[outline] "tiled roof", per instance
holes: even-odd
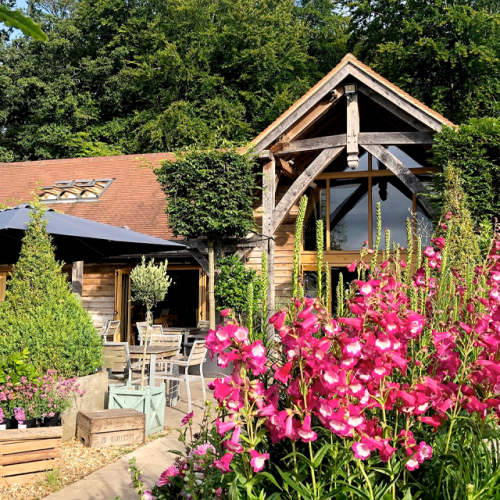
[[[440,114],[433,110],[398,87],[390,82],[357,59],[354,55],[349,53],[342,60],[342,61],[317,83],[312,87],[287,110],[271,124],[256,137],[252,140],[252,144],[257,145],[273,130],[314,94],[319,90],[347,65],[351,64],[355,66],[366,73],[368,73],[379,82],[389,88],[398,95],[418,108],[422,111],[430,115],[444,125],[455,126],[453,123]]]
[[[173,239],[172,231],[168,226],[165,210],[166,200],[154,173],[144,164],[148,163],[155,168],[162,159],[175,159],[173,154],[153,154],[121,156],[36,161],[30,162],[0,164],[0,203],[12,206],[32,200],[34,191],[39,187],[51,186],[63,180],[100,179],[113,179],[100,198],[92,202],[56,203],[44,202],[60,212],[120,227],[126,226],[135,231],[165,239]]]

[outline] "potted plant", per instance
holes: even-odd
[[[74,400],[78,397],[82,397],[85,392],[80,390],[79,385],[76,381],[76,378],[66,379],[58,375],[57,370],[49,370],[46,375],[40,378],[36,398],[36,403],[39,425],[43,427],[60,426],[60,415],[70,408]]]
[[[152,386],[144,386],[144,376],[146,360],[147,339],[145,339],[143,361],[140,386],[127,385],[122,387],[111,386],[109,390],[109,409],[129,408],[136,409],[146,414],[146,435],[163,429],[164,423],[165,395],[165,382],[158,387]],[[148,264],[143,256],[141,265],[137,266],[130,274],[131,282],[132,300],[140,302],[146,307],[148,330],[145,337],[150,333],[149,328],[152,324],[152,310],[165,296],[171,283],[171,279],[167,274],[167,261],[158,265],[154,265],[154,258]]]

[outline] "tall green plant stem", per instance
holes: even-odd
[[[301,380],[302,393],[304,402],[304,408],[307,412],[308,405],[307,407],[307,399],[304,388],[306,383],[303,372],[303,368],[301,363],[299,363],[300,374]],[[311,478],[312,478],[313,486],[314,498],[317,498],[317,487],[315,473],[314,468],[310,466]],[[308,444],[309,445],[309,449],[310,459],[312,463],[314,460],[314,456],[310,440]]]
[[[320,300],[322,297],[323,284],[322,282],[323,264],[324,250],[323,227],[323,220],[321,219],[316,222],[316,234],[317,256],[317,296]]]
[[[302,241],[303,228],[308,199],[307,196],[302,196],[299,203],[299,209],[296,223],[294,239],[293,269],[292,282],[292,296],[297,298],[299,289],[299,279],[300,261],[301,239]]]
[[[249,337],[253,339],[253,333],[254,299],[254,289],[252,281],[248,286],[247,294],[248,310],[248,327]]]
[[[368,488],[370,493],[370,497],[372,500],[376,500],[375,499],[371,483],[366,473],[363,465],[361,461],[362,460],[357,460],[358,465],[363,475],[368,486]]]
[[[268,297],[268,287],[269,283],[268,274],[268,257],[267,252],[263,251],[261,259],[261,276],[262,298],[262,328],[261,328],[263,335],[265,332],[267,323],[268,311],[268,303],[267,305]]]

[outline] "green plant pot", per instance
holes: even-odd
[[[110,386],[109,391],[109,398],[108,409],[134,409],[146,415],[146,435],[152,434],[164,430],[165,406],[166,406],[165,391],[165,384],[163,383],[157,387],[146,386],[141,391],[140,386],[133,385],[119,386]]]

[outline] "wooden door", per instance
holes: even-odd
[[[131,303],[130,268],[116,270],[115,276],[115,309],[114,320],[120,320],[120,341],[123,342],[134,343],[131,334]]]

